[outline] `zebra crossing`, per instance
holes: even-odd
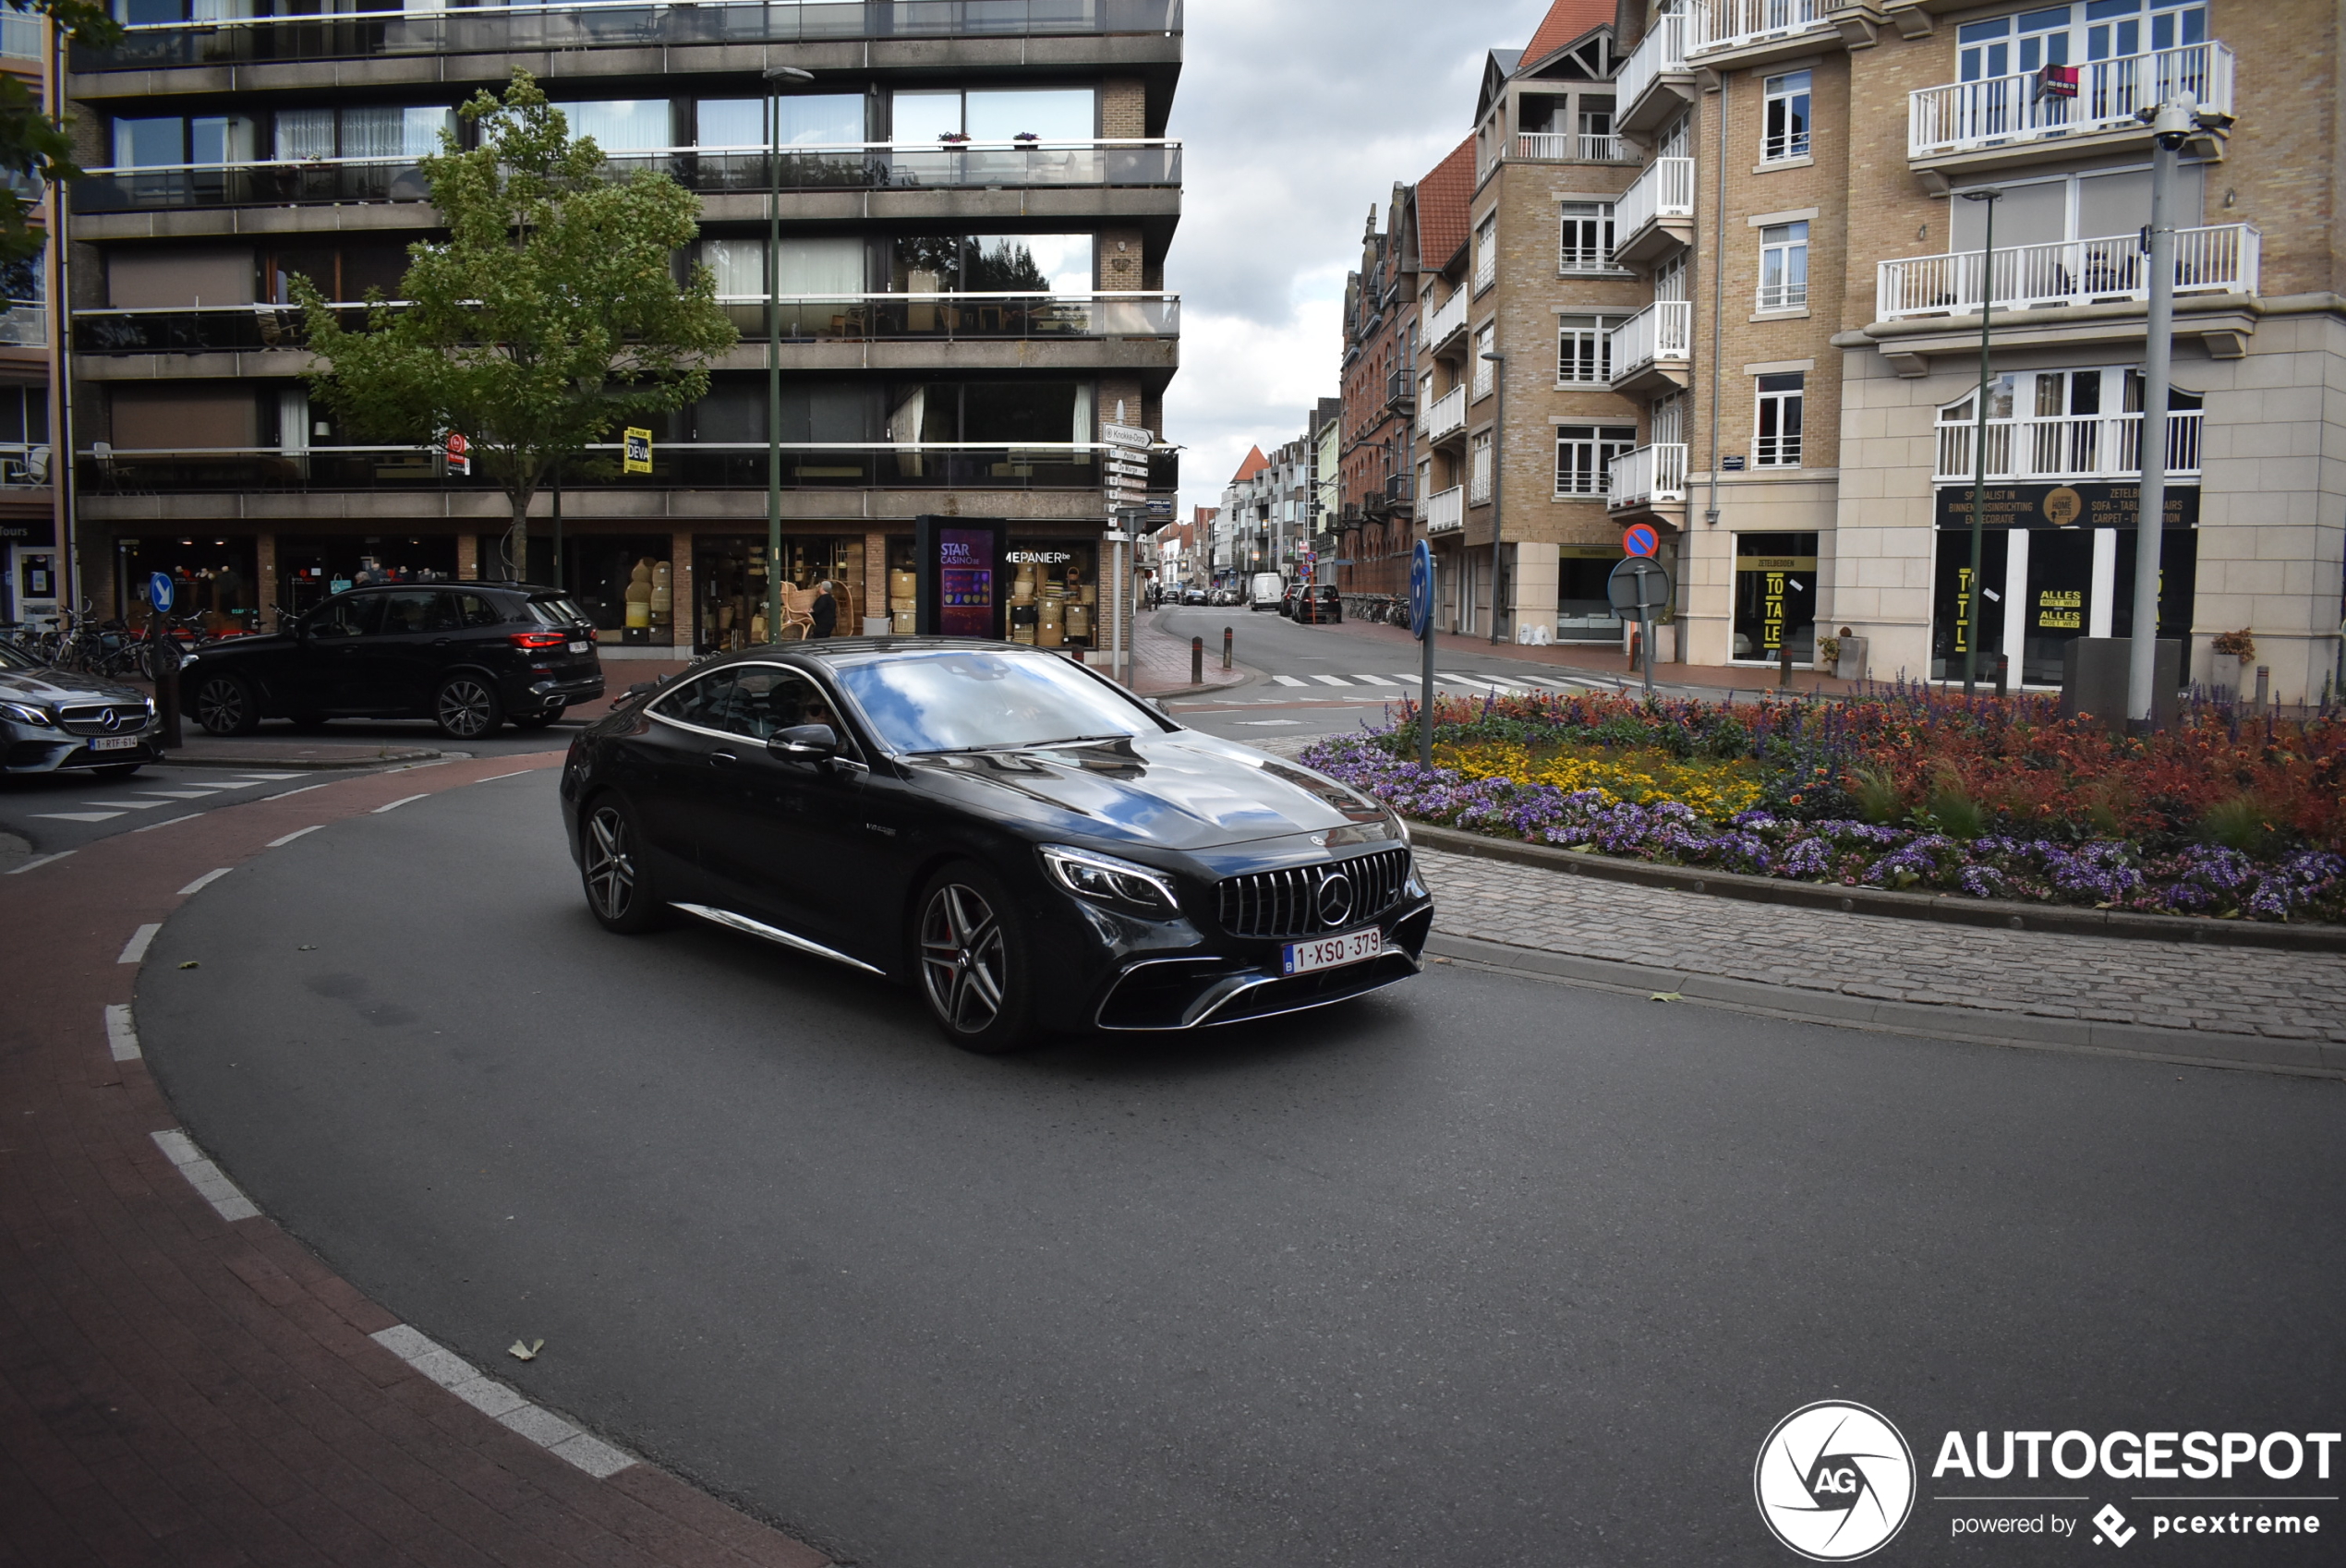
[[[103,799],[90,800],[79,802],[95,810],[29,813],[28,817],[90,824],[112,820],[133,812],[150,811],[296,778],[299,773],[241,772],[217,782],[200,782],[174,778],[176,788],[127,788]]]
[[[1305,675],[1279,674],[1269,677],[1274,684],[1287,690],[1277,696],[1254,696],[1255,702],[1299,700],[1288,693],[1303,693],[1314,697],[1329,696],[1331,689],[1386,698],[1407,694],[1421,688],[1421,671],[1352,671]],[[1437,670],[1434,678],[1439,688],[1455,694],[1496,692],[1503,694],[1555,694],[1609,689],[1610,683],[1600,679],[1511,673],[1504,677],[1467,671]]]

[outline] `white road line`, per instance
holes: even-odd
[[[86,801],[80,803],[87,805],[109,807],[128,811],[147,811],[160,809],[175,803],[167,800],[144,800],[127,797],[117,797],[103,801]]]
[[[37,819],[62,820],[81,823],[97,823],[110,820],[127,814],[119,809],[98,812],[28,814]]]
[[[1306,685],[1305,681],[1293,675],[1274,675],[1273,680],[1279,684],[1290,687],[1301,687]]]
[[[369,1337],[412,1368],[490,1417],[598,1478],[606,1478],[638,1463],[632,1455],[601,1441],[563,1418],[531,1403],[510,1387],[485,1376],[476,1368],[405,1323],[378,1332]]]
[[[117,962],[121,964],[137,964],[141,962],[154,936],[160,930],[160,923],[145,923],[138,927],[118,956]]]
[[[1315,681],[1333,686],[1349,688],[1350,682],[1344,678],[1333,675],[1321,674],[1312,677]]]
[[[526,769],[490,777],[474,780],[473,783],[482,783],[523,776],[527,773],[538,771],[538,769]]]
[[[222,867],[209,872],[179,890],[177,896],[187,897],[196,894],[213,882],[229,874],[234,867]]]
[[[336,780],[326,780],[319,783],[308,785],[293,790],[285,791],[263,798],[268,801],[281,800],[323,787]]]
[[[374,809],[374,814],[380,814],[393,810],[417,800],[427,798],[426,794],[417,794],[397,800]]]
[[[254,784],[282,781],[301,776],[297,773],[248,773],[239,777],[243,784]]]
[[[1351,678],[1361,684],[1379,687],[1389,686],[1401,686],[1407,683],[1394,678],[1373,674],[1354,674]]]
[[[116,1062],[139,1059],[142,1054],[135,1030],[131,1007],[127,1004],[109,1004],[104,1008],[105,1026],[112,1057]]]
[[[186,790],[147,790],[139,791],[141,795],[161,797],[171,801],[187,801],[203,799],[213,793],[219,792],[229,787],[222,786]]]
[[[200,1195],[206,1199],[224,1220],[234,1222],[259,1216],[260,1211],[209,1158],[204,1157],[181,1130],[171,1129],[151,1133],[153,1140]]]
[[[304,836],[320,830],[323,825],[313,825],[290,833],[268,842],[265,847],[272,848],[283,847]]]
[[[130,831],[137,832],[151,831],[161,827],[196,819],[196,814],[191,814],[147,824]]]
[[[27,861],[24,864],[13,868],[5,874],[10,875],[19,874],[41,866],[66,858],[77,851],[66,850]]]

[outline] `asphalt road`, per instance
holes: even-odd
[[[336,823],[212,883],[163,926],[140,975],[136,1011],[148,1058],[192,1133],[263,1207],[392,1310],[518,1387],[855,1562],[890,1568],[1784,1562],[1752,1503],[1753,1456],[1777,1420],[1811,1400],[1856,1399],[1898,1422],[1924,1471],[1914,1517],[1880,1562],[2041,1562],[2090,1553],[2089,1536],[1953,1538],[1958,1514],[2087,1514],[2144,1483],[1933,1485],[1928,1468],[1947,1430],[2337,1430],[2346,1330],[2346,1104],[2340,1084],[1839,1031],[1441,966],[1396,991],[1324,1012],[1178,1040],[1070,1041],[1011,1060],[961,1055],[938,1041],[909,996],[729,933],[698,928],[620,939],[589,922],[556,828],[550,771]],[[2335,1542],[2172,1540],[2152,1554],[2165,1562],[2328,1562]],[[2077,1503],[1944,1503],[1937,1493],[2075,1492]],[[2216,1491],[2337,1493],[2340,1483],[2240,1478]],[[518,1335],[547,1342],[526,1367],[502,1353]]]

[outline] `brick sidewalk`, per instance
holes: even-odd
[[[17,990],[0,1018],[0,1562],[52,1567],[213,1564],[608,1565],[611,1568],[820,1568],[822,1556],[529,1403],[492,1367],[488,1379],[424,1343],[250,1206],[184,1137],[139,1054],[129,1005],[143,939],[206,874],[240,865],[292,832],[559,759],[542,753],[369,775],[108,838],[0,879],[0,911]]]
[[[1155,611],[1146,611],[1134,618],[1134,691],[1150,695],[1171,692],[1187,692],[1199,683],[1191,681],[1191,650],[1190,641],[1168,634],[1155,625]],[[1251,673],[1242,668],[1221,669],[1219,645],[1209,644],[1204,650],[1202,685],[1212,688],[1228,688],[1243,683]]]

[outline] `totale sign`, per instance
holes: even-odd
[[[2112,528],[2134,529],[2139,503],[2139,484],[2101,482],[2062,485],[1988,485],[1985,489],[1983,526],[1997,529]],[[2199,488],[2195,486],[2169,486],[2165,495],[2165,528],[2195,528],[2199,517]],[[1972,521],[1973,491],[1969,486],[1943,487],[1938,492],[1940,526],[1968,529]]]

